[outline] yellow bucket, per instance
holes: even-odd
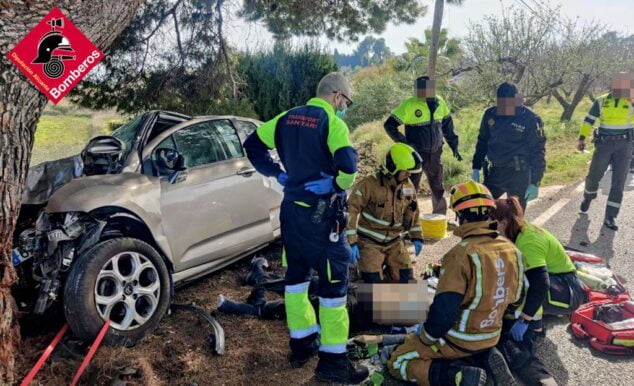
[[[420,216],[420,223],[422,229],[423,237],[427,239],[442,239],[447,237],[447,225],[448,221],[446,216],[441,214],[424,214]]]

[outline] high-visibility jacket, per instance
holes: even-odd
[[[394,177],[389,179],[379,171],[375,174],[367,177],[362,180],[353,188],[349,198],[349,219],[346,231],[350,245],[356,243],[359,237],[363,237],[377,243],[386,245],[399,240],[403,232],[408,231],[411,239],[422,239],[422,229],[418,221],[419,213],[416,192],[413,184],[408,180],[398,185]]]
[[[611,93],[597,98],[594,102],[582,125],[579,136],[583,138],[587,137],[598,119],[600,123],[596,133],[600,135],[622,135],[626,134],[634,129],[634,106],[628,98],[614,98]]]
[[[453,326],[443,337],[437,338],[432,337],[423,329],[420,336],[424,343],[437,347],[447,344],[462,349],[466,352],[483,350],[495,346],[499,340],[501,332],[503,316],[508,305],[519,300],[522,290],[524,270],[521,254],[511,241],[499,235],[493,222],[475,222],[462,225],[453,232],[463,240],[443,256],[436,296],[448,292],[464,295],[458,316]]]

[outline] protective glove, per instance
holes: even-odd
[[[463,159],[457,148],[456,149],[452,149],[453,153],[453,155],[460,163]]]
[[[538,187],[534,184],[530,184],[527,189],[524,198],[528,201],[530,201],[538,197]]]
[[[288,175],[286,173],[282,172],[277,176],[277,180],[280,185],[285,186],[286,183],[288,179]]]
[[[327,174],[321,172],[322,179],[312,181],[308,182],[304,185],[305,189],[306,190],[318,195],[323,195],[334,192],[334,177]]]
[[[360,258],[360,251],[358,245],[354,244],[352,244],[351,247],[351,252],[352,250],[351,257],[349,263],[354,265]]]
[[[480,170],[478,169],[473,169],[472,172],[472,180],[479,182],[480,180]]]
[[[519,342],[523,341],[523,337],[526,332],[528,328],[528,323],[521,320],[517,320],[512,327],[510,331],[512,337],[515,341]]]
[[[424,245],[423,241],[419,240],[413,240],[412,242],[414,246],[415,252],[415,256],[419,256],[422,251],[424,247]]]

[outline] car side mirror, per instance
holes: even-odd
[[[158,166],[163,169],[169,170],[173,172],[169,176],[168,181],[172,184],[185,180],[187,176],[184,157],[177,150],[169,148],[160,148],[156,150],[156,155]]]

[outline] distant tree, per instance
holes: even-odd
[[[293,35],[319,36],[323,34],[332,39],[343,40],[355,40],[360,36],[370,33],[383,33],[388,22],[411,24],[427,12],[422,0],[385,0],[381,1],[351,0],[296,1],[292,0],[244,0],[244,5],[240,15],[251,21],[264,21],[270,31],[278,38],[286,38]]]
[[[261,119],[268,120],[283,111],[306,102],[310,97],[314,96],[318,82],[324,75],[337,69],[333,56],[327,53],[315,43],[306,44],[300,47],[294,47],[284,42],[278,42],[273,48],[267,51],[243,54],[238,57],[237,71],[239,75],[245,82],[243,93],[252,101],[255,111]]]
[[[340,54],[335,48],[334,57],[339,67],[349,67],[353,68],[358,66],[363,67],[367,67],[373,65],[380,65],[393,56],[392,52],[387,45],[384,38],[375,39],[371,36],[368,36],[358,43],[357,48],[350,55]]]

